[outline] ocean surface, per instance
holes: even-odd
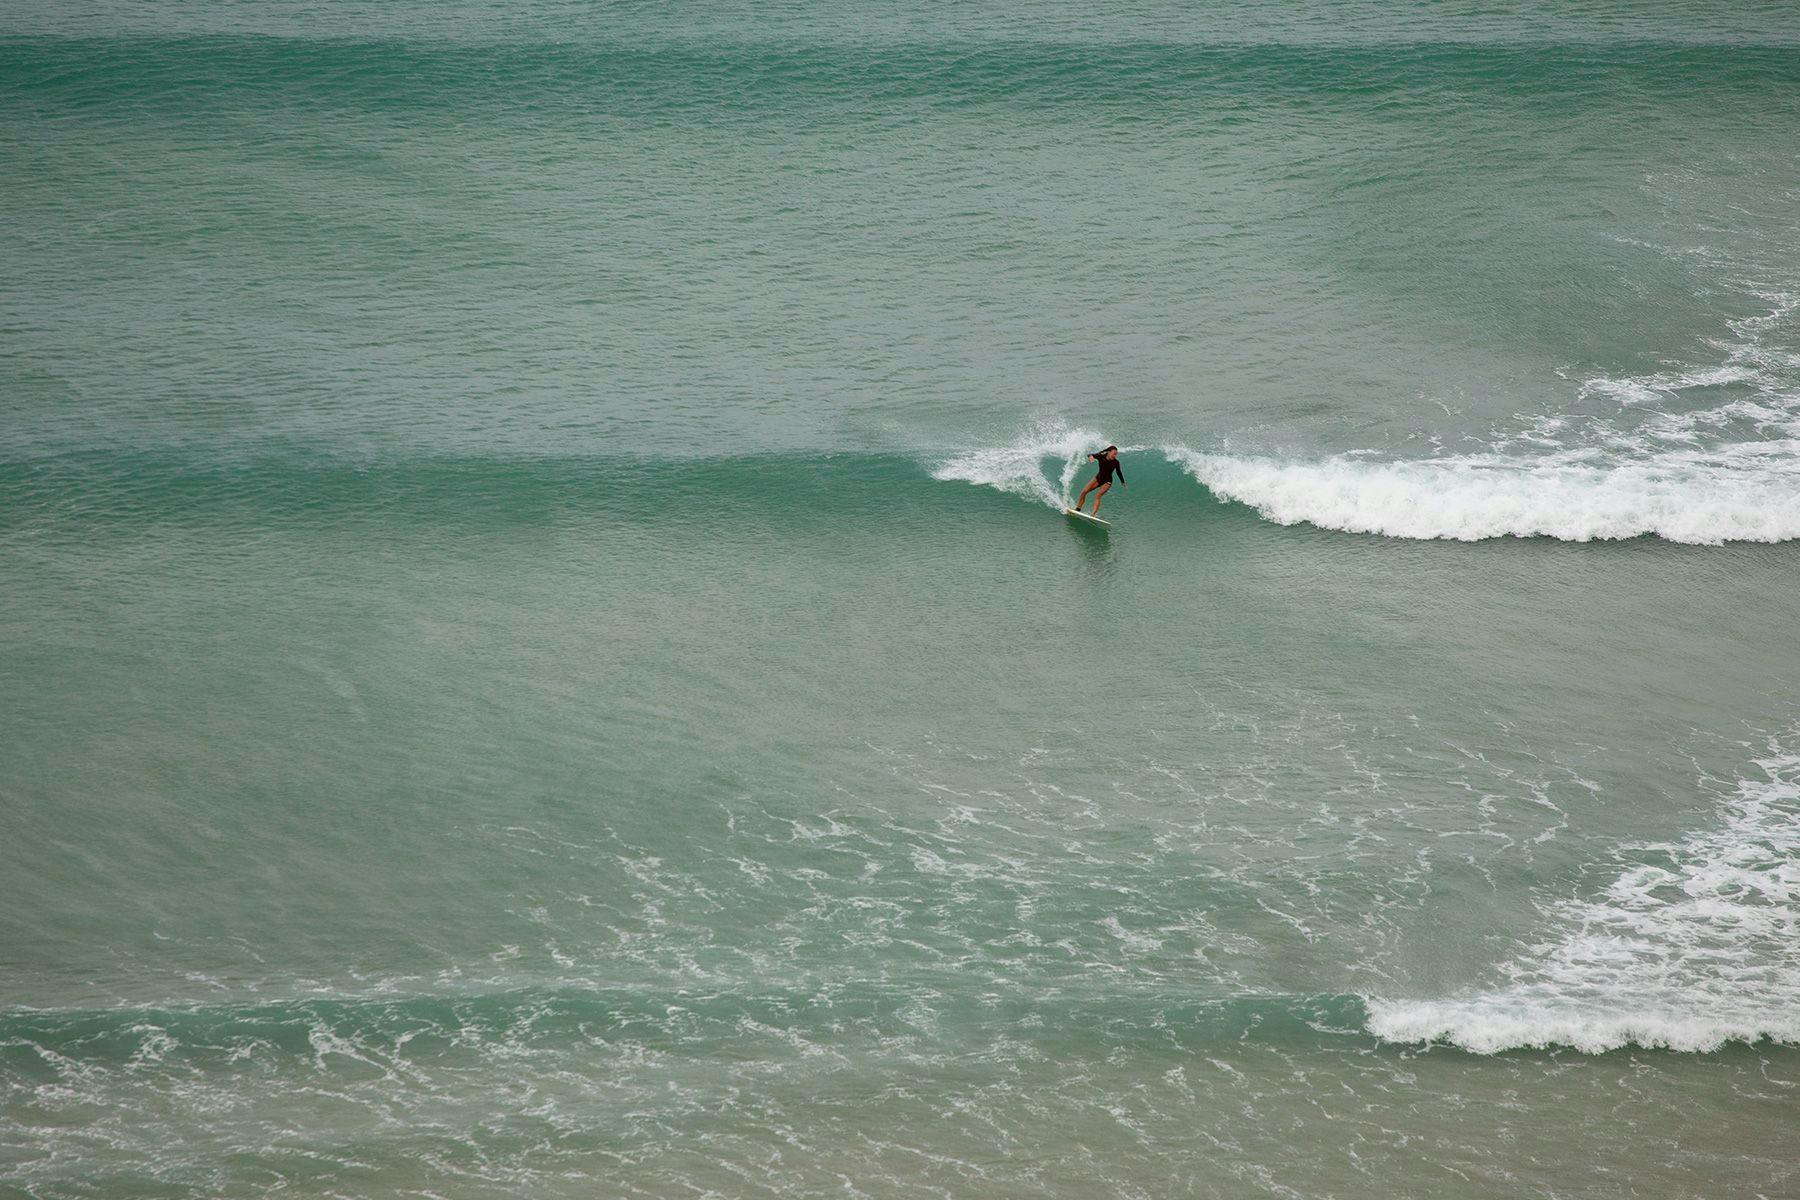
[[[553,1198],[1776,1197],[1800,1195],[1800,32],[1790,3],[1599,0],[844,4],[91,0],[0,8],[0,1195],[59,1200],[153,1197]],[[1107,441],[1126,449],[1100,532],[1057,513]]]

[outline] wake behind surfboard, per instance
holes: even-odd
[[[1110,528],[1110,523],[1090,514],[1065,507],[1063,511],[1065,515],[1096,525]]]

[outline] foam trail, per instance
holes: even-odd
[[[1800,754],[1775,753],[1758,763],[1767,777],[1742,781],[1721,808],[1721,825],[1675,843],[1626,848],[1642,862],[1622,872],[1597,901],[1564,903],[1555,911],[1561,934],[1504,969],[1511,981],[1495,990],[1443,1000],[1369,1000],[1368,1029],[1383,1039],[1407,1042],[1444,1041],[1484,1054],[1512,1048],[1566,1045],[1593,1053],[1631,1044],[1691,1051],[1714,1049],[1728,1041],[1800,1043],[1800,828]]]
[[[1410,538],[1472,540],[1503,536],[1545,536],[1572,541],[1629,538],[1649,534],[1682,543],[1718,544],[1730,541],[1780,542],[1800,537],[1800,439],[1739,444],[1711,451],[1668,452],[1635,461],[1622,461],[1589,451],[1566,451],[1530,458],[1485,454],[1400,462],[1376,462],[1344,456],[1305,462],[1199,453],[1180,446],[1164,448],[1165,455],[1219,497],[1246,503],[1267,519],[1286,525],[1308,523],[1328,529]]]
[[[1086,455],[1108,443],[1103,436],[1087,429],[1071,427],[1057,421],[1038,425],[1005,446],[972,450],[954,457],[932,473],[937,480],[959,480],[1038,500],[1058,510],[1067,506],[1070,486]],[[1054,484],[1044,470],[1047,459],[1060,460],[1057,478]]]

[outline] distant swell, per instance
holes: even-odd
[[[1775,752],[1759,763],[1764,777],[1742,781],[1721,806],[1719,824],[1675,842],[1621,847],[1627,866],[1598,899],[1556,906],[1552,936],[1503,968],[1506,983],[1489,990],[1451,998],[1369,1000],[1367,1028],[1382,1039],[1406,1042],[1447,1042],[1479,1053],[1562,1044],[1595,1053],[1630,1045],[1700,1052],[1734,1041],[1800,1043],[1800,755]]]
[[[1736,457],[1719,453],[1668,454],[1637,462],[1583,462],[1575,454],[1534,460],[1493,454],[1406,462],[1375,462],[1340,456],[1306,463],[1199,453],[1175,446],[1165,453],[1219,498],[1244,503],[1268,519],[1284,525],[1306,523],[1328,529],[1409,538],[1471,540],[1507,536],[1583,541],[1655,535],[1674,542],[1712,544],[1734,541],[1779,542],[1800,537],[1800,445],[1771,442],[1741,449]]]
[[[942,44],[905,41],[868,46],[811,39],[785,43],[714,38],[652,42],[506,39],[469,42],[433,37],[161,36],[0,38],[0,102],[189,107],[226,95],[251,106],[316,102],[434,109],[471,106],[505,111],[515,106],[632,111],[642,104],[726,112],[807,100],[893,104],[919,100],[1046,105],[1191,104],[1198,96],[1301,95],[1363,107],[1372,91],[1394,106],[1415,105],[1446,88],[1532,102],[1552,84],[1564,96],[1659,93],[1686,100],[1696,94],[1760,96],[1795,79],[1795,57],[1784,43],[1715,45],[1662,41],[1624,45],[1529,43],[1362,45],[1158,42],[1075,44],[1028,40]]]

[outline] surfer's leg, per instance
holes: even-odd
[[[1075,511],[1080,512],[1090,492],[1092,492],[1097,485],[1097,481],[1090,480],[1081,493],[1076,505],[1074,507]]]
[[[1097,516],[1101,500],[1110,488],[1110,483],[1100,485],[1095,495],[1094,505],[1092,510],[1092,514]]]

